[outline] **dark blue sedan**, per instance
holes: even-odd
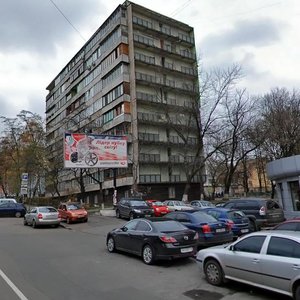
[[[170,218],[180,222],[188,228],[194,230],[198,232],[199,238],[197,243],[199,247],[209,246],[221,244],[231,242],[233,239],[233,234],[230,226],[223,222],[219,221],[215,218],[209,215],[202,211],[197,210],[197,211],[191,210],[193,211],[177,211],[169,213],[164,217]]]
[[[235,238],[248,233],[250,232],[249,221],[248,217],[241,211],[237,210],[230,209],[219,207],[215,207],[217,208],[211,208],[203,209],[203,211],[230,226]]]
[[[5,202],[4,203],[0,203],[0,217],[22,217],[25,215],[26,211],[26,209],[23,204],[19,203]]]

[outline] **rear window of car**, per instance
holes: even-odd
[[[216,218],[212,216],[202,212],[197,211],[197,212],[192,213],[193,217],[196,222],[203,223],[216,222]]]
[[[167,221],[161,221],[155,222],[153,223],[156,229],[161,232],[171,232],[183,230],[187,229],[185,226],[180,223],[176,221],[169,220]]]
[[[229,219],[232,218],[241,218],[245,217],[245,214],[241,211],[229,211],[228,210],[227,215]]]
[[[268,209],[278,209],[280,208],[279,204],[274,201],[269,200],[269,202],[268,200],[266,204],[267,208]]]
[[[43,208],[39,208],[39,212],[44,213],[49,213],[56,212],[58,211],[54,208],[50,207],[41,207]]]
[[[165,204],[159,201],[154,201],[156,202],[152,202],[153,205],[158,206],[164,206]]]
[[[81,208],[81,206],[76,204],[69,204],[71,205],[67,205],[67,209],[70,210],[76,210]]]
[[[130,204],[133,206],[148,206],[146,202],[144,201],[130,201]]]

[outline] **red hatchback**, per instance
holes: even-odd
[[[147,204],[152,208],[153,208],[154,212],[154,216],[158,217],[163,216],[170,212],[168,208],[165,204],[160,201],[156,200],[146,200]]]

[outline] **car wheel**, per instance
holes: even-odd
[[[115,252],[116,248],[115,250],[115,241],[113,237],[111,236],[110,236],[107,241],[107,248],[110,253]]]
[[[23,222],[24,226],[27,226],[28,224],[26,219],[24,217]]]
[[[221,285],[223,282],[223,272],[221,267],[217,261],[212,259],[206,262],[204,266],[204,271],[206,278],[207,281],[211,284],[217,286]]]
[[[83,220],[85,221],[83,222],[88,222],[88,218],[87,218]]]
[[[20,218],[21,217],[21,213],[20,212],[16,212],[15,215],[15,217]]]
[[[37,228],[36,221],[34,220],[32,220],[32,226],[33,228]]]
[[[117,208],[116,212],[116,216],[117,218],[121,218],[121,215],[119,210]]]
[[[298,284],[294,290],[294,292],[293,299],[296,300],[300,300],[300,284]]]
[[[129,215],[129,219],[132,220],[134,219],[134,214],[131,212]]]
[[[154,260],[154,253],[153,249],[150,245],[146,244],[148,245],[145,245],[142,251],[142,258],[144,263],[148,265],[149,265],[153,264]]]

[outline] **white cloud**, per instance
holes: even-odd
[[[258,0],[189,0],[175,0],[166,4],[160,0],[137,0],[136,3],[186,23],[194,28],[197,48],[202,58],[201,65],[207,68],[227,66],[236,63],[242,64],[245,77],[241,84],[247,88],[251,93],[265,93],[275,86],[284,86],[291,88],[300,86],[300,78],[298,74],[300,67],[298,51],[300,42],[298,31],[300,27],[300,5],[298,0],[268,0],[264,1]],[[45,107],[46,87],[84,44],[82,37],[75,31],[52,4],[51,1],[43,1],[29,0],[25,1],[11,0],[2,2],[0,13],[0,105],[1,109],[0,115],[15,116],[23,108],[40,114],[44,113]],[[99,0],[53,0],[84,37],[88,39],[122,1],[113,0],[109,1]]]

